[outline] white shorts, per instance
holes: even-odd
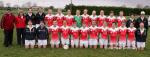
[[[38,40],[38,45],[47,45],[47,40]]]
[[[118,45],[117,42],[110,42],[109,45],[116,45],[117,46]]]
[[[35,45],[35,40],[25,40],[25,45]]]
[[[126,41],[119,41],[119,46],[124,47],[126,46]]]
[[[78,46],[79,44],[79,39],[72,39],[71,41],[71,45],[75,45]]]
[[[41,24],[36,24],[35,26],[37,29],[40,25]]]
[[[102,45],[108,45],[108,40],[106,39],[101,39],[103,38],[99,39],[99,44]]]
[[[145,48],[145,42],[137,42],[137,48]]]
[[[98,40],[96,39],[89,39],[89,45],[98,45]]]
[[[60,43],[60,41],[59,40],[53,41],[55,40],[51,40],[50,43],[52,45],[59,45]]]
[[[67,44],[65,45],[69,45],[69,39],[67,39],[61,38],[61,44],[63,45]]]
[[[88,47],[88,40],[80,40],[80,46],[83,46]]]
[[[132,41],[128,40],[127,42],[127,46],[129,47],[133,46],[131,47],[135,47],[135,41]]]

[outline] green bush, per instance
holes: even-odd
[[[96,10],[98,15],[100,10],[104,10],[106,15],[110,15],[109,14],[110,11],[114,11],[115,15],[118,15],[119,13],[119,11],[124,11],[125,15],[135,14],[139,15],[141,11],[145,11],[146,13],[146,15],[150,15],[150,9],[144,9],[134,8],[130,8],[116,7],[108,7],[100,6],[102,7],[98,6],[100,7],[96,6],[72,6],[72,14],[76,14],[75,13],[77,9],[81,10],[81,12],[82,14],[84,9],[88,9],[88,14],[91,14],[93,10]],[[66,10],[71,8],[67,5],[65,8]]]

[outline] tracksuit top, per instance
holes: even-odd
[[[40,40],[44,40],[48,39],[48,29],[45,27],[41,28],[41,27],[42,26],[38,27],[36,33],[37,31],[37,38]]]
[[[24,31],[25,36],[25,40],[34,40],[36,36],[36,28],[32,26],[32,29],[30,31],[29,26],[27,26]]]

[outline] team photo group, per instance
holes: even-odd
[[[48,9],[47,14],[44,12],[43,8],[38,8],[37,13],[34,13],[32,8],[29,8],[27,12],[21,9],[18,10],[18,14],[16,15],[13,14],[11,8],[7,8],[6,13],[2,16],[1,23],[1,29],[3,29],[4,33],[4,45],[5,47],[9,47],[12,46],[13,36],[14,28],[17,35],[17,44],[26,48],[36,48],[34,47],[43,48],[48,48],[49,44],[51,48],[62,48],[66,49],[71,48],[92,48],[97,49],[95,48],[112,49],[127,49],[144,50],[146,43],[147,34],[148,30],[148,20],[145,16],[145,12],[144,11],[138,12],[141,14],[136,18],[135,19],[135,14],[130,14],[129,18],[126,17],[128,16],[124,16],[124,11],[117,12],[120,14],[118,15],[114,15],[114,11],[110,11],[109,15],[107,16],[103,13],[105,13],[105,10],[101,10],[97,11],[93,10],[92,13],[93,14],[88,14],[88,10],[86,9],[82,10],[83,14],[82,15],[80,10],[76,10],[76,15],[72,15],[71,11],[70,9],[66,10],[66,14],[63,14],[62,9],[57,9],[57,13],[55,14],[53,14],[53,10],[52,9]],[[96,14],[98,13],[99,15]]]

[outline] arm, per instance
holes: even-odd
[[[5,16],[3,14],[0,25],[2,30],[4,28],[4,24],[3,24],[5,21],[5,17],[4,19]]]
[[[45,28],[46,29],[46,33],[47,39],[49,39],[49,35],[48,30],[49,29]]]
[[[148,27],[149,29],[148,24],[148,20],[147,17],[145,22],[147,23],[145,23],[146,31],[148,31]]]

